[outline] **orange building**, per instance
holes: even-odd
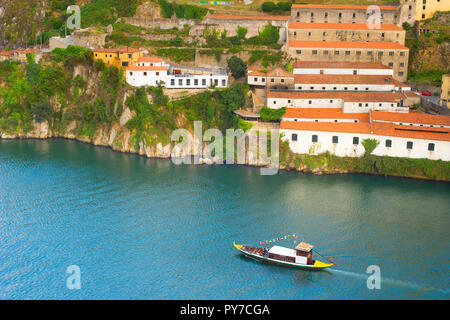
[[[96,60],[100,59],[107,65],[113,65],[119,68],[123,67],[124,68],[131,66],[136,66],[138,59],[142,57],[143,53],[140,49],[128,48],[101,49],[94,49],[93,51],[94,59]]]

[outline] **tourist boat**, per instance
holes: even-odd
[[[233,243],[236,248],[246,256],[256,260],[290,267],[314,270],[319,270],[334,266],[330,259],[330,263],[326,263],[313,259],[313,246],[305,242],[301,242],[293,249],[280,246],[273,246],[269,249],[265,247],[255,247]]]

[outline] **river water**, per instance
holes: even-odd
[[[175,165],[169,160],[158,160],[114,152],[108,149],[66,140],[52,140],[0,141],[0,299],[448,299],[450,290],[449,277],[449,239],[450,183],[361,175],[316,176],[283,171],[276,176],[261,176],[259,169],[242,166],[213,166]],[[337,266],[322,272],[297,270],[259,263],[242,256],[233,246],[233,242],[257,245],[261,241],[288,234],[299,233],[299,239],[312,243],[321,254],[332,257]],[[381,274],[381,289],[368,290],[366,269],[372,265],[379,266]],[[81,273],[81,290],[68,290],[66,282],[70,275],[66,271],[70,265],[79,266]],[[290,239],[279,244],[291,248],[295,243]]]

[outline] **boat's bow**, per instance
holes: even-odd
[[[240,249],[244,246],[243,245],[239,244],[236,244],[234,241],[233,243],[234,247],[240,251],[242,250]]]

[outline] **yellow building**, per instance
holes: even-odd
[[[96,60],[100,59],[107,65],[113,65],[119,68],[125,68],[129,66],[135,66],[138,59],[143,56],[142,51],[137,49],[126,47],[128,48],[101,49],[94,49],[93,51],[94,59]]]
[[[423,20],[427,19],[432,18],[435,12],[440,11],[450,11],[450,0],[414,0],[416,4],[416,20]]]
[[[445,74],[442,79],[441,96],[441,105],[446,105],[450,110],[450,74]]]

